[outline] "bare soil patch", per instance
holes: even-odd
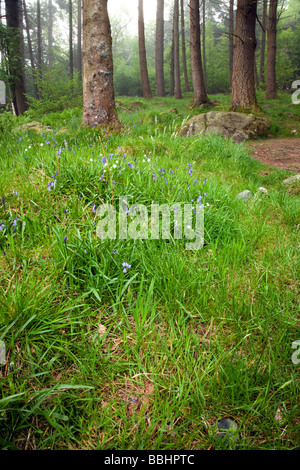
[[[267,165],[275,167],[275,168],[289,170],[294,172],[300,174],[300,138],[292,138],[278,139],[274,138],[272,139],[248,142],[246,145],[254,159],[258,160]]]

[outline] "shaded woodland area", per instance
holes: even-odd
[[[184,92],[194,91],[193,105],[209,102],[208,94],[232,92],[232,108],[256,106],[256,89],[265,90],[267,98],[275,98],[277,90],[290,90],[292,82],[300,75],[300,41],[299,2],[295,0],[222,1],[218,0],[157,0],[156,5],[156,20],[145,25],[142,0],[135,2],[138,12],[138,25],[136,34],[132,34],[127,28],[131,13],[122,11],[116,17],[106,18],[111,27],[112,49],[114,73],[114,90],[116,95],[141,96],[174,96],[179,100]],[[84,35],[83,18],[92,2],[57,0],[1,0],[1,33],[0,37],[1,57],[0,77],[7,85],[17,114],[22,114],[30,106],[34,107],[41,106],[46,110],[54,110],[73,105],[82,105],[82,85],[83,63],[82,43]],[[107,9],[107,1],[98,1],[102,9]]]

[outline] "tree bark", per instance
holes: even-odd
[[[182,63],[184,75],[185,89],[186,92],[190,92],[190,88],[189,84],[187,67],[186,54],[185,35],[185,31],[184,10],[184,0],[180,0],[181,18],[181,31],[182,59]]]
[[[151,98],[152,94],[150,86],[148,72],[146,54],[145,38],[144,23],[143,0],[138,0],[138,30],[139,52],[140,69],[141,77],[143,98]]]
[[[233,65],[232,88],[232,102],[231,106],[233,110],[242,109],[250,109],[254,110],[258,108],[256,96],[254,66],[256,43],[255,30],[257,6],[257,0],[238,0],[237,5],[235,40]]]
[[[232,86],[232,82],[233,64],[234,44],[234,0],[229,0],[229,79],[230,89]]]
[[[156,23],[156,32],[155,55],[156,81],[156,87],[157,95],[161,97],[165,96],[164,68],[164,0],[157,0]]]
[[[277,19],[277,6],[278,0],[270,0],[269,9],[268,22],[267,39],[268,43],[267,48],[267,65],[266,88],[266,92],[265,99],[277,99],[276,80],[276,51]]]
[[[74,64],[73,43],[73,13],[72,0],[69,0],[69,73],[71,85],[71,94],[73,94],[73,86],[74,68]]]
[[[170,56],[170,87],[169,94],[170,96],[174,96],[175,84],[175,66],[174,59],[175,61],[174,52],[174,12],[173,10],[172,19],[172,38]]]
[[[40,0],[37,0],[37,34],[38,42],[37,47],[38,55],[37,64],[37,68],[39,73],[41,72],[42,64],[42,38],[41,19],[41,9]]]
[[[49,67],[52,67],[53,61],[53,7],[52,0],[48,0],[48,16],[49,20],[48,27],[48,63]]]
[[[206,14],[206,8],[205,0],[202,0],[202,46],[202,51],[203,71],[203,75],[205,86],[206,84],[206,18],[205,20]]]
[[[115,103],[113,81],[113,68],[112,45],[111,28],[107,8],[107,0],[83,0],[83,101],[84,105],[83,114],[83,124],[113,129],[120,129],[121,125],[118,119]]]
[[[78,0],[78,18],[77,23],[78,21],[77,28],[77,71],[79,75],[79,80],[82,81],[82,4],[81,0]]]
[[[23,114],[28,108],[25,95],[25,89],[24,76],[22,62],[22,50],[20,29],[23,28],[22,13],[22,4],[21,0],[5,0],[6,10],[6,22],[7,28],[11,28],[14,32],[14,41],[10,46],[8,52],[8,66],[10,75],[15,77],[10,87],[12,99],[15,111],[17,115]]]
[[[180,78],[180,67],[179,44],[179,0],[174,0],[174,54],[175,88],[175,98],[178,99],[182,99],[181,87]]]
[[[199,4],[199,0],[190,0],[190,39],[191,61],[192,75],[194,94],[192,106],[198,106],[205,103],[211,103],[207,95],[204,79],[202,64],[201,51],[200,26]]]
[[[265,83],[265,74],[264,70],[265,64],[265,57],[266,37],[267,17],[267,1],[269,0],[263,0],[263,5],[262,26],[262,37],[261,42],[260,63],[260,83]]]
[[[35,70],[36,70],[34,61],[30,31],[29,19],[28,16],[26,2],[27,1],[23,0],[23,7],[25,23],[26,32],[29,56],[32,72],[32,78],[34,86],[35,98],[38,98],[38,88],[36,83]]]

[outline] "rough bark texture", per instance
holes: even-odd
[[[200,26],[199,4],[199,0],[190,0],[190,39],[191,61],[192,75],[194,92],[194,96],[192,106],[198,106],[205,103],[211,103],[207,96],[203,73],[201,53]]]
[[[172,20],[172,39],[170,57],[170,87],[169,94],[170,96],[174,96],[175,84],[175,79],[174,60],[174,13],[173,11]]]
[[[232,86],[232,82],[233,64],[234,44],[234,0],[230,0],[229,3],[229,77],[230,89]]]
[[[138,0],[138,27],[139,49],[140,72],[141,74],[142,88],[143,98],[151,98],[152,94],[150,86],[148,72],[146,54],[145,38],[144,23],[143,0]]]
[[[185,89],[186,92],[190,92],[190,88],[189,84],[187,67],[186,56],[185,34],[185,30],[184,11],[184,0],[180,0],[180,6],[181,14],[180,12],[181,20],[181,36],[182,56],[182,63],[184,75]]]
[[[156,32],[155,55],[156,81],[156,90],[158,96],[165,96],[164,70],[164,0],[157,0],[156,23]]]
[[[82,78],[82,4],[81,0],[78,0],[78,6],[77,35],[77,71],[79,75],[79,79],[81,82]]]
[[[267,51],[267,65],[266,88],[266,99],[277,99],[276,82],[276,45],[277,23],[277,6],[278,0],[270,0],[269,9],[268,21],[267,38],[268,42]]]
[[[252,109],[254,110],[258,108],[256,97],[255,84],[255,77],[254,66],[256,43],[255,31],[257,4],[257,0],[238,0],[237,5],[235,38],[234,53],[232,84],[232,109]]]
[[[264,71],[265,63],[265,57],[266,37],[267,17],[267,0],[263,0],[263,8],[262,23],[261,21],[262,27],[261,50],[260,55],[260,83],[264,83],[265,81],[265,75]]]
[[[182,99],[181,87],[180,80],[180,67],[179,44],[179,0],[175,0],[174,3],[174,58],[175,80],[175,98],[178,99]]]
[[[204,82],[206,85],[206,19],[205,21],[206,15],[206,7],[205,0],[202,0],[202,52],[203,72]]]
[[[22,4],[21,0],[5,0],[6,10],[6,23],[8,28],[12,28],[16,32],[14,43],[8,52],[8,61],[10,74],[15,77],[14,83],[10,87],[10,89],[15,111],[17,115],[23,114],[28,108],[25,96],[25,88],[22,61],[22,50],[20,28],[23,28],[22,15]]]
[[[107,7],[107,0],[83,0],[83,99],[84,103],[83,118],[83,123],[91,126],[100,126],[106,128],[117,128],[121,127],[117,114],[114,97],[112,45],[111,30]]]

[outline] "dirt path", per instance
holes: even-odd
[[[288,138],[284,139],[270,139],[256,142],[252,141],[246,144],[249,150],[254,159],[261,161],[261,162],[279,169],[286,169],[300,174],[300,138]]]

